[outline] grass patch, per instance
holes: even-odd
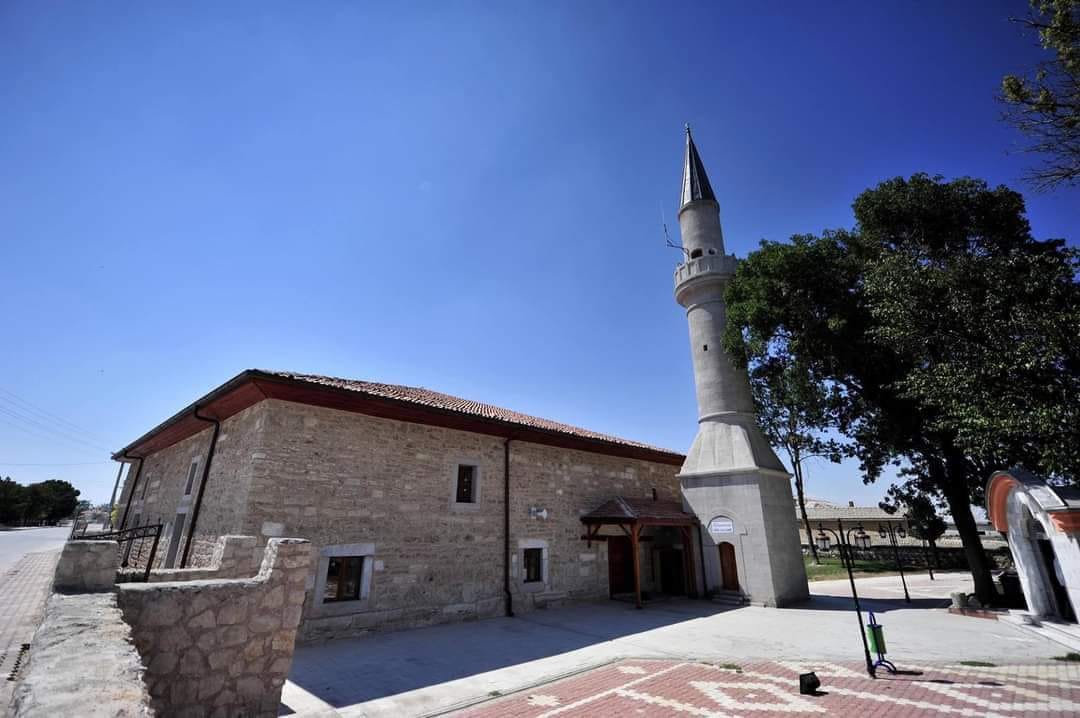
[[[1053,660],[1065,662],[1080,662],[1080,653],[1073,652],[1069,652],[1063,656],[1057,656],[1053,657]]]
[[[730,670],[741,673],[742,669],[739,664],[729,663],[722,663],[717,666],[722,669]]]
[[[813,581],[838,579],[847,577],[847,572],[839,558],[822,556],[819,564],[814,564],[812,555],[805,555],[804,560],[808,580]],[[882,575],[896,573],[896,565],[892,562],[876,560],[855,560],[854,571],[855,576],[876,575]]]
[[[965,660],[963,661],[959,661],[959,664],[962,665],[972,667],[996,667],[996,664],[989,662],[981,661]]]
[[[488,696],[493,697],[497,697],[502,695],[502,692],[499,690],[492,690],[487,693]]]

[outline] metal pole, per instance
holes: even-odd
[[[905,600],[907,603],[911,603],[911,599],[906,585],[906,581],[903,570],[902,562],[898,546],[898,541],[894,533],[893,528],[891,523],[888,524],[890,539],[893,546],[897,564],[899,570],[904,592]]]
[[[860,603],[853,574],[852,559],[849,553],[845,562],[845,550],[848,546],[842,526],[842,520],[838,519],[838,529],[839,547],[841,558],[845,565],[848,574],[858,621],[858,628],[864,651],[864,655],[868,674],[872,678],[876,678],[875,671],[863,625]]]
[[[124,462],[119,462],[119,465],[117,474],[109,504],[109,513],[108,515],[107,526],[110,531],[113,527],[113,522],[112,515],[115,505],[116,495],[125,464]]]

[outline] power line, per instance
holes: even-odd
[[[0,421],[26,432],[39,437],[54,440],[58,438],[92,448],[96,451],[100,451],[109,452],[109,449],[99,446],[71,436],[66,435],[37,422],[31,422],[41,428],[32,428],[19,424],[13,422],[0,416]],[[27,418],[10,411],[6,407],[0,406],[0,413],[6,414],[22,421],[27,421]],[[53,436],[43,433],[43,431],[53,434]]]
[[[8,398],[0,396],[0,401],[5,401],[10,404],[20,405],[19,410],[28,411],[41,417],[58,424],[62,427],[95,441],[107,443],[107,440],[93,432],[88,430],[81,426],[64,418],[52,413],[7,389],[0,387],[0,394],[6,394]]]
[[[52,467],[75,466],[82,466],[97,465],[112,464],[112,461],[99,461],[97,462],[83,462],[61,463],[16,463],[0,462],[0,466],[13,467]]]

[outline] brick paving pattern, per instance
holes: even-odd
[[[41,621],[44,607],[50,591],[53,575],[60,550],[27,554],[0,577],[0,715],[10,700],[15,683],[11,678],[17,666],[24,666],[27,658],[21,649],[24,644],[29,644],[34,632]]]
[[[694,716],[720,718],[814,715],[831,716],[959,716],[974,718],[1012,718],[1016,716],[1080,716],[1080,664],[987,667],[943,666],[899,667],[908,674],[869,679],[862,664],[806,663],[784,661],[747,663],[738,669],[703,663],[629,659],[474,706],[454,714],[462,718],[530,718],[600,716]],[[802,696],[798,690],[798,674],[813,670],[822,681],[821,696]]]

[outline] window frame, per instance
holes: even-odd
[[[322,604],[330,604],[357,601],[361,601],[364,575],[367,562],[364,555],[348,555],[346,556],[328,556],[327,568],[324,578],[324,589],[320,598]],[[345,578],[348,574],[347,569],[344,573],[342,569],[351,564],[354,565],[357,572],[355,579],[355,595],[343,595],[343,589],[346,584]],[[330,584],[330,568],[336,563],[340,565],[336,583],[336,595],[332,598],[327,596],[327,589]]]
[[[185,490],[182,496],[185,497],[191,496],[195,486],[195,481],[201,461],[201,455],[199,456],[193,456],[189,464],[188,473],[185,482]]]
[[[481,463],[477,457],[471,456],[452,457],[448,468],[449,488],[448,506],[451,511],[480,511],[483,496],[484,471]],[[469,466],[473,468],[472,485],[472,501],[464,502],[458,500],[459,471],[462,466]]]
[[[315,574],[308,586],[313,589],[312,599],[309,605],[311,616],[330,616],[351,614],[369,610],[372,605],[372,587],[374,583],[374,574],[381,569],[380,562],[375,561],[376,547],[375,543],[356,543],[324,546],[319,551]],[[358,599],[325,601],[330,558],[357,557],[362,558],[359,586],[359,595]]]
[[[514,573],[516,577],[515,583],[523,593],[541,593],[551,589],[549,541],[541,539],[518,539],[518,550],[514,558]],[[528,581],[525,563],[525,550],[536,549],[541,551],[540,581]]]
[[[544,575],[543,566],[544,560],[543,553],[544,549],[537,547],[522,548],[523,558],[522,564],[523,568],[523,583],[527,584],[534,583],[543,583]],[[530,556],[535,557],[535,566],[530,566]],[[535,577],[532,577],[532,568],[535,568]]]

